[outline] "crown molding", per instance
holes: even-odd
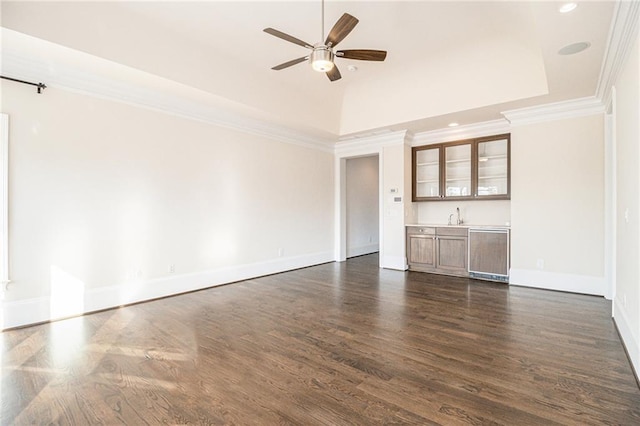
[[[610,104],[612,93],[612,89],[627,58],[636,36],[640,20],[640,2],[636,1],[617,1],[614,10],[607,45],[596,91],[596,95],[606,107]]]
[[[246,115],[225,106],[232,103],[227,100],[178,83],[170,90],[156,90],[151,86],[142,86],[132,81],[126,81],[117,70],[127,68],[126,76],[135,76],[138,82],[146,78],[155,79],[159,77],[96,57],[96,67],[101,73],[93,73],[69,62],[52,64],[40,57],[22,55],[14,51],[6,51],[2,51],[2,71],[4,75],[45,82],[48,88],[55,88],[106,100],[113,101],[180,117],[190,119],[233,130],[290,144],[332,153],[335,142],[328,139],[318,138],[297,130]],[[106,77],[105,68],[111,72],[114,78]],[[191,98],[194,93],[198,95]]]
[[[337,156],[362,155],[377,153],[384,147],[406,144],[409,134],[408,130],[403,130],[399,131],[391,131],[381,134],[356,138],[339,142],[335,144],[334,152]]]
[[[510,126],[508,121],[504,119],[498,119],[484,122],[476,123],[455,127],[450,127],[414,134],[411,142],[412,146],[425,145],[436,143],[448,142],[505,133],[510,132]]]
[[[506,111],[502,113],[512,126],[526,125],[541,122],[578,117],[589,115],[597,114],[605,112],[605,107],[599,98],[592,96],[536,106]]]

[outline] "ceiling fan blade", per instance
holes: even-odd
[[[346,37],[354,28],[358,24],[359,20],[348,13],[344,13],[341,17],[336,23],[330,31],[324,44],[330,47],[334,47]]]
[[[358,60],[377,61],[384,61],[388,52],[380,50],[360,49],[354,49],[352,50],[342,50],[336,52],[336,56],[343,58],[350,59]]]
[[[334,67],[330,70],[326,72],[327,77],[333,82],[334,81],[341,79],[341,75],[339,71],[337,66],[334,63]]]
[[[308,60],[309,56],[305,56],[300,58],[294,59],[284,63],[278,65],[271,68],[273,70],[281,70],[283,69],[297,64]]]
[[[307,48],[312,49],[313,45],[287,34],[272,28],[265,28],[263,31],[274,36],[290,42]]]

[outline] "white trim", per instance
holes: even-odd
[[[615,313],[614,318],[615,323],[621,336],[622,342],[626,349],[633,369],[636,374],[636,377],[640,377],[640,342],[632,330],[638,330],[629,322],[629,317],[623,305],[616,298],[613,302],[613,309]]]
[[[374,243],[355,247],[347,247],[347,258],[369,254],[374,253],[379,251],[379,243]]]
[[[121,103],[210,124],[295,145],[332,152],[336,139],[314,137],[302,131],[254,117],[242,111],[244,106],[220,97],[171,81],[171,90],[160,91],[152,86],[145,86],[118,79],[91,73],[68,61],[64,64],[56,63],[53,72],[51,64],[42,58],[27,57],[14,51],[2,51],[2,67],[4,75],[18,75],[22,79],[38,81],[45,81],[49,89],[56,88],[84,95]],[[160,77],[95,57],[102,68],[114,68],[114,75],[134,76],[142,82],[145,76],[154,81],[165,80]],[[2,27],[3,34],[21,34]],[[239,108],[234,112],[233,107]]]
[[[9,115],[0,112],[0,210],[0,300],[3,299],[5,288],[9,282],[9,265],[8,261],[9,257],[8,220],[8,197],[9,185],[8,187],[9,150],[8,146],[9,140]]]
[[[386,256],[381,256],[381,267],[386,269],[390,269],[404,271],[408,269],[408,265],[407,265],[405,256],[388,256],[384,255]]]
[[[339,142],[335,144],[334,151],[335,154],[340,157],[353,157],[374,154],[380,152],[383,147],[396,145],[406,143],[408,132],[404,130],[377,135],[358,138]]]
[[[596,96],[601,99],[604,105],[610,104],[612,94],[611,90],[617,80],[618,76],[624,65],[627,57],[634,42],[640,19],[640,2],[636,1],[616,1],[605,53],[596,90]]]
[[[76,316],[81,314],[124,305],[178,294],[272,274],[329,262],[333,260],[333,252],[322,252],[286,258],[280,258],[257,263],[225,267],[213,270],[153,279],[146,281],[124,283],[117,286],[93,288],[84,292],[83,306],[66,312],[63,317]],[[5,301],[2,305],[2,316],[0,320],[0,328],[4,329],[23,326],[61,318],[51,317],[51,297],[38,298],[14,301]]]
[[[479,137],[488,136],[510,132],[511,129],[508,121],[504,119],[483,122],[460,126],[453,128],[447,128],[418,133],[414,135],[411,141],[411,146],[427,145],[435,143],[440,143]]]
[[[616,270],[617,248],[617,159],[616,136],[616,124],[615,87],[613,87],[611,94],[611,102],[608,109],[610,112],[605,114],[604,157],[604,234],[605,240],[604,249],[604,273],[606,286],[605,291],[605,297],[610,300],[614,299],[616,294]],[[614,304],[611,305],[613,310]]]
[[[383,149],[380,147],[378,155],[378,174],[379,202],[378,206],[379,210],[379,260],[378,265],[382,268],[382,256],[385,252],[384,235],[385,222],[384,209],[385,202],[384,201],[384,162]]]
[[[341,158],[336,156],[334,160],[335,167],[334,196],[335,201],[334,208],[334,216],[335,220],[334,235],[335,259],[338,262],[346,261],[347,257],[346,248],[347,234],[346,230],[347,216],[346,207],[347,201],[346,192],[346,158]]]
[[[571,274],[550,272],[533,270],[510,268],[510,274],[509,284],[512,285],[529,287],[593,295],[604,296],[605,292],[605,282],[604,277],[599,277]]]
[[[562,119],[566,119],[602,113],[605,113],[605,107],[601,100],[594,96],[575,99],[553,103],[535,106],[512,110],[502,112],[506,119],[514,126],[525,125]]]
[[[384,267],[385,252],[384,239],[385,241],[384,228],[385,219],[384,210],[384,153],[383,148],[389,146],[406,145],[408,131],[398,131],[354,140],[337,144],[335,148],[335,162],[336,172],[334,188],[336,192],[334,196],[336,202],[334,207],[335,229],[334,228],[336,261],[343,261],[347,259],[346,235],[346,159],[374,155],[378,155],[379,185],[379,239],[380,267]]]

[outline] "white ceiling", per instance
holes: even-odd
[[[2,1],[2,27],[43,39],[168,79],[260,112],[261,118],[298,129],[319,129],[340,137],[390,130],[408,129],[415,132],[443,128],[452,120],[463,124],[501,118],[500,112],[510,109],[595,95],[615,2],[582,1],[573,13],[559,14],[560,2],[356,1],[327,1],[325,8],[325,33],[345,11],[361,21],[339,47],[344,49],[365,48],[388,50],[387,60],[381,63],[337,59],[343,78],[333,83],[303,63],[281,71],[270,70],[272,66],[307,54],[305,49],[264,33],[262,29],[270,26],[313,44],[321,39],[321,2],[301,0],[284,2],[254,1],[30,2]],[[592,43],[588,50],[569,57],[556,54],[561,47],[581,41]],[[358,72],[348,72],[349,63],[358,66]]]

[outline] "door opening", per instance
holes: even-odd
[[[380,248],[380,210],[379,155],[372,155],[347,159],[345,168],[346,192],[345,202],[346,206],[346,258],[379,252]]]

